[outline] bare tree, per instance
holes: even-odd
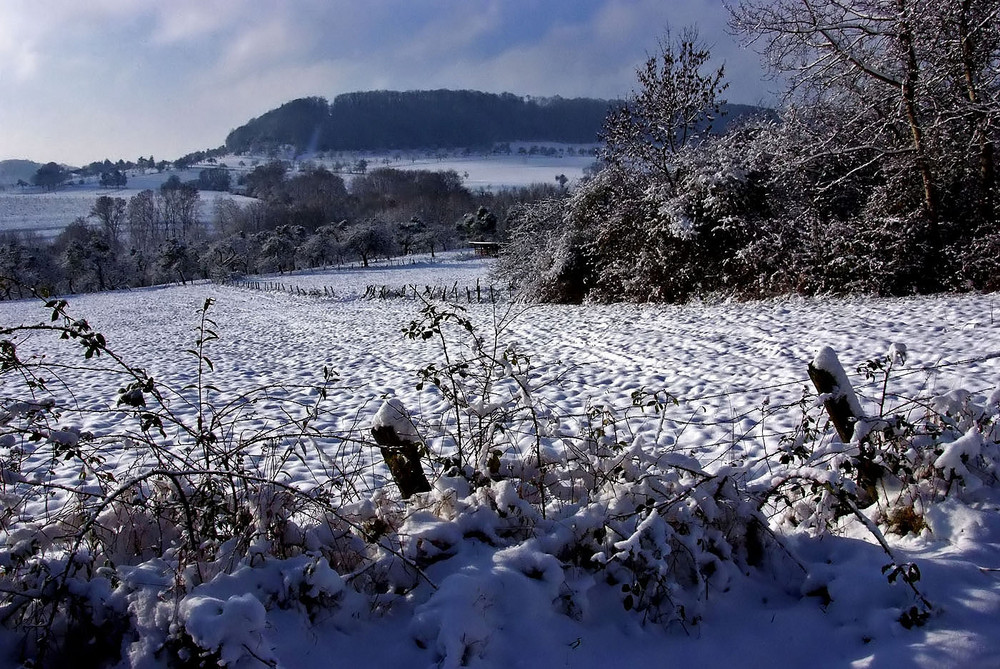
[[[222,197],[215,200],[213,211],[214,230],[221,238],[245,230],[246,213],[245,208],[230,197]]]
[[[162,236],[159,228],[160,214],[154,191],[146,189],[131,198],[128,204],[126,214],[129,237],[132,247],[138,251],[143,252],[150,251],[158,244]]]
[[[164,221],[171,236],[186,239],[191,238],[199,221],[200,195],[197,187],[189,183],[182,183],[173,175],[160,187],[160,198],[162,202],[162,212]]]
[[[1000,114],[1000,24],[1000,0],[948,0],[929,8],[937,10],[932,16],[942,40],[947,45],[943,76],[944,82],[956,90],[955,105],[951,112],[953,124],[968,130],[972,146],[976,147],[976,167],[979,189],[977,195],[980,219],[987,220],[994,216],[996,203],[996,138]]]
[[[89,215],[98,220],[108,240],[115,246],[119,245],[123,223],[126,217],[126,201],[122,198],[106,196],[102,195],[98,197]]]

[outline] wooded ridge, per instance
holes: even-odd
[[[430,90],[426,91],[378,91],[356,92],[339,95],[330,103],[323,97],[310,97],[293,100],[265,113],[230,132],[226,139],[226,148],[233,152],[255,152],[281,146],[292,146],[298,151],[362,150],[461,147],[489,147],[496,143],[518,141],[548,141],[572,143],[594,143],[610,108],[621,103],[602,99],[553,97],[549,98],[523,97],[508,93],[498,94],[467,90]],[[714,131],[724,131],[726,123],[759,110],[747,105],[727,105],[727,115]]]

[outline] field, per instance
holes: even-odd
[[[365,156],[370,165],[369,169],[384,167],[399,169],[416,169],[436,171],[453,170],[461,176],[466,187],[474,192],[481,189],[490,191],[505,187],[525,186],[537,183],[554,184],[558,175],[564,175],[570,185],[582,178],[585,169],[595,161],[594,155],[570,155],[566,153],[567,148],[593,150],[590,146],[569,146],[549,143],[544,145],[564,152],[555,155],[519,153],[520,150],[531,151],[531,145],[514,143],[511,155],[467,156],[444,154],[440,156],[422,155],[379,155]]]
[[[97,198],[103,195],[128,200],[145,188],[156,188],[171,175],[164,173],[138,176],[130,180],[130,187],[122,189],[101,189],[92,184],[68,186],[61,190],[50,192],[31,190],[20,193],[16,188],[0,192],[0,232],[34,232],[44,237],[54,237],[67,225],[79,218],[88,218]],[[210,222],[215,200],[220,197],[226,197],[245,202],[251,200],[242,196],[210,191],[201,191],[201,218]],[[192,175],[181,172],[182,178],[196,178],[196,174]]]
[[[489,537],[494,530],[481,514],[434,522],[418,503],[403,527],[433,543],[466,528],[445,560],[429,563],[426,585],[374,599],[337,591],[338,605],[308,614],[282,606],[252,607],[252,624],[239,616],[248,596],[285,563],[277,559],[201,585],[186,622],[194,641],[238,660],[236,666],[255,666],[254,656],[296,667],[328,667],[330,658],[357,666],[658,666],[665,660],[709,666],[996,666],[1000,659],[1000,516],[996,486],[926,501],[923,528],[905,536],[887,535],[896,564],[918,564],[921,590],[933,607],[925,625],[906,629],[896,621],[910,596],[900,583],[890,584],[881,568],[891,560],[862,523],[841,517],[834,531],[815,532],[806,521],[794,529],[778,515],[771,520],[793,562],[776,555],[761,568],[732,570],[697,597],[701,611],[659,626],[623,605],[619,591],[556,561],[538,538],[519,545]],[[883,400],[912,416],[915,404],[931,405],[948,396],[995,413],[1000,372],[1000,324],[993,319],[995,295],[967,295],[901,299],[799,299],[678,306],[533,306],[509,302],[464,304],[457,313],[522,372],[540,416],[564,427],[598,416],[618,416],[615,426],[633,447],[713,472],[766,480],[772,457],[801,424],[803,407],[815,415],[815,394],[799,405],[808,384],[807,366],[822,345],[836,349],[868,414]],[[177,392],[172,407],[184,421],[198,418],[190,387],[198,385],[197,312],[209,297],[217,340],[206,343],[217,406],[250,395],[253,388],[271,388],[239,425],[247,431],[316,400],[326,369],[337,372],[317,419],[321,433],[366,435],[387,397],[400,401],[423,432],[431,453],[446,454],[448,401],[430,384],[417,388],[427,364],[444,365],[436,336],[406,338],[402,330],[420,317],[425,304],[418,299],[363,299],[368,285],[462,287],[489,284],[489,261],[452,254],[388,266],[267,278],[299,287],[301,294],[201,284],[74,297],[68,309],[107,337],[109,349]],[[361,496],[384,505],[393,485],[376,446],[360,439],[322,441],[273,475],[290,486],[310,486],[335,458]],[[104,355],[88,369],[64,374],[74,407],[61,420],[76,433],[115,434],[127,418],[115,405],[121,381]],[[885,386],[853,371],[868,360],[882,358],[892,345],[908,352]],[[83,364],[81,356],[36,334],[19,343],[19,354],[45,353],[49,363]],[[42,322],[48,315],[38,302],[0,303],[0,325]],[[142,458],[120,444],[106,444],[101,457],[124,479]],[[95,485],[70,464],[52,479],[66,490]],[[458,491],[439,467],[427,467],[441,505]],[[451,335],[452,357],[470,343],[464,325]],[[499,405],[516,401],[499,378],[490,398]],[[821,423],[816,449],[833,447],[832,429]],[[150,644],[131,648],[132,662],[151,657]],[[220,606],[218,615],[200,618],[198,601]],[[567,460],[555,441],[545,444],[553,463]],[[18,397],[8,373],[2,396]],[[567,587],[576,607],[564,608]],[[334,294],[303,294],[324,286]],[[515,348],[531,362],[510,357]],[[132,615],[145,620],[133,600]]]

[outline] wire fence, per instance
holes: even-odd
[[[477,280],[476,284],[460,286],[457,281],[450,285],[428,285],[406,284],[399,285],[377,284],[368,284],[360,297],[367,300],[414,299],[449,301],[457,303],[486,303],[495,304],[513,299],[517,293],[514,283],[503,285],[489,283],[485,284]],[[276,281],[236,279],[221,280],[222,285],[248,290],[286,293],[298,296],[330,298],[348,297],[345,293],[336,291],[332,286],[321,286],[303,287],[293,284]]]
[[[625,412],[624,420],[617,426],[630,435],[647,428],[650,411],[656,411],[658,431],[678,434],[674,448],[684,448],[685,434],[699,447],[727,446],[729,451],[746,447],[749,441],[766,448],[801,434],[801,417],[795,418],[790,412],[811,413],[820,422],[823,431],[833,434],[822,418],[826,414],[819,393],[807,375],[807,365],[804,361],[801,379],[761,385],[753,385],[717,392],[674,396],[666,389],[645,392],[643,401],[626,404],[624,398],[610,399],[581,410],[559,413],[559,418],[582,423],[593,420],[602,411],[620,415]],[[884,415],[929,415],[935,413],[934,400],[945,392],[925,388],[915,393],[902,393],[891,390],[893,382],[917,375],[933,376],[940,371],[972,366],[1000,359],[999,351],[957,360],[949,360],[906,368],[898,367],[883,371],[890,377],[872,377],[858,371],[846,372],[853,389],[859,398],[884,411]],[[988,398],[1000,385],[980,385],[964,389],[971,398]],[[576,386],[600,394],[609,389],[605,386],[576,381]],[[706,431],[716,435],[706,442]],[[878,414],[858,417],[878,419]],[[719,400],[726,400],[725,406],[719,406]],[[760,398],[754,403],[750,397]]]

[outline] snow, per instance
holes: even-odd
[[[969,482],[971,474],[965,465],[969,460],[979,455],[983,445],[983,439],[978,428],[973,426],[966,434],[945,446],[943,451],[933,465],[938,468],[962,478]]]
[[[18,192],[0,192],[0,232],[33,231],[44,237],[54,237],[65,227],[79,218],[87,219],[98,197],[105,196],[128,200],[147,188],[159,188],[158,183],[166,180],[170,173],[159,175],[138,178],[130,181],[130,187],[122,189],[102,189],[90,184],[79,186],[68,186],[61,190],[49,192],[34,191]],[[214,204],[219,198],[230,198],[241,203],[252,202],[252,198],[224,192],[200,191],[202,219],[211,220]]]
[[[556,183],[556,176],[566,176],[568,187],[578,182],[595,160],[596,144],[566,144],[554,142],[512,142],[510,154],[480,154],[455,151],[395,151],[387,153],[352,152],[338,152],[323,156],[309,154],[298,156],[299,164],[306,162],[335,169],[337,162],[352,165],[362,158],[367,162],[369,171],[381,168],[405,170],[454,171],[462,178],[463,185],[470,190],[495,191],[502,188]],[[220,162],[232,166],[242,162],[246,171],[269,160],[263,156],[249,156],[229,155],[218,158]],[[353,174],[341,174],[348,183],[353,178]],[[549,155],[536,149],[549,150]]]
[[[493,191],[506,187],[528,186],[536,183],[555,184],[557,175],[564,175],[567,179],[567,185],[571,185],[583,178],[584,170],[595,162],[594,155],[565,157],[527,156],[512,155],[470,158],[447,158],[440,160],[419,160],[410,162],[390,163],[388,167],[410,170],[418,169],[436,171],[453,170],[463,177],[463,185],[473,191],[482,190]]]
[[[259,655],[261,649],[266,618],[266,611],[262,603],[252,593],[234,595],[224,600],[208,596],[191,595],[183,600],[180,615],[187,631],[198,645],[207,650],[219,653],[219,663],[223,665],[233,665],[243,658],[247,649]]]
[[[404,507],[391,500],[392,483],[374,447],[334,442],[298,445],[260,501],[254,522],[315,543],[315,531],[283,516],[282,485],[309,485],[313,473],[333,465],[355,469],[366,500],[351,512],[366,523],[381,520],[409,538],[395,562],[382,543],[384,575],[336,569],[312,552],[280,558],[268,554],[263,531],[253,562],[204,580],[179,601],[157,599],[155,589],[173,583],[163,555],[123,570],[123,584],[102,590],[98,580],[88,597],[128,608],[143,634],[128,647],[120,666],[164,666],[154,651],[166,641],[160,622],[176,612],[193,644],[232,666],[260,666],[261,659],[285,667],[367,666],[590,667],[689,665],[715,666],[906,667],[1000,667],[1000,495],[994,485],[954,485],[956,495],[927,499],[923,531],[886,537],[899,564],[918,564],[921,590],[934,607],[925,625],[906,630],[897,620],[912,603],[912,592],[881,572],[891,559],[860,522],[841,518],[838,533],[813,533],[775,525],[786,550],[776,550],[757,568],[730,561],[719,543],[718,578],[706,582],[696,617],[656,625],[623,606],[622,584],[604,580],[626,561],[662,557],[689,544],[666,522],[670,513],[724,520],[726,499],[696,487],[687,508],[655,507],[606,545],[604,572],[589,572],[562,555],[607,522],[594,503],[620,513],[634,509],[638,499],[618,495],[581,501],[545,518],[510,479],[483,488],[434,472],[431,492]],[[544,421],[612,410],[631,419],[603,425],[594,445],[621,448],[621,467],[647,487],[643,466],[680,468],[676,485],[693,485],[709,472],[744,471],[761,487],[774,482],[763,457],[796,442],[809,362],[838,375],[841,391],[854,387],[861,415],[872,415],[883,385],[851,370],[886,353],[895,361],[889,384],[899,406],[916,396],[953,418],[956,438],[943,446],[934,466],[971,482],[971,460],[990,455],[991,425],[977,424],[1000,395],[1000,327],[989,316],[995,295],[949,295],[898,299],[780,299],[742,304],[537,306],[510,302],[461,304],[481,335],[502,324],[502,341],[531,358],[528,372],[506,361],[518,381],[508,388],[497,378],[492,395],[474,398],[484,409],[523,401],[518,384],[527,385]],[[438,393],[417,389],[419,369],[441,361],[430,341],[406,339],[402,331],[425,305],[417,299],[363,299],[365,285],[487,286],[491,261],[450,255],[372,268],[286,275],[279,280],[303,288],[331,286],[333,297],[202,284],[70,297],[69,313],[87,320],[117,354],[174,389],[197,382],[191,349],[199,309],[209,297],[219,339],[207,344],[218,401],[235,403],[247,430],[290,406],[312,406],[326,367],[338,375],[325,391],[329,409],[315,420],[327,431],[346,431],[386,423],[419,441],[416,423],[432,452],[445,452],[449,440],[424,429],[445,422],[446,404]],[[72,380],[74,404],[45,434],[63,447],[78,447],[116,427],[124,415],[116,406],[121,381],[102,359]],[[5,560],[20,561],[63,531],[39,525],[5,533]],[[0,325],[43,322],[49,315],[34,301],[0,303]],[[3,425],[52,410],[43,397],[4,404]],[[18,355],[44,352],[53,361],[65,355],[38,333],[19,344]],[[570,467],[578,456],[548,444],[541,462]],[[828,436],[814,455],[836,461],[849,447]],[[124,468],[135,454],[104,444],[101,457]],[[71,468],[54,483],[76,490],[93,484]],[[547,531],[514,541],[505,532],[530,525]],[[359,585],[383,577],[390,588],[373,597]],[[402,568],[402,558],[426,564],[419,578]],[[18,638],[6,632],[0,647],[11,658]],[[816,469],[811,478],[833,481],[833,469]],[[194,418],[194,406],[177,401],[177,413]],[[11,397],[10,381],[0,376],[0,397]],[[634,397],[660,399],[646,409],[633,403]],[[78,351],[66,345],[66,359],[82,364]],[[568,436],[568,422],[545,429]],[[0,446],[6,458],[14,444],[5,437]],[[713,539],[710,528],[691,541]]]
[[[415,443],[420,441],[419,435],[402,402],[395,398],[388,398],[373,418],[373,428],[391,427],[396,436],[402,440]]]
[[[354,163],[360,158],[367,159],[371,169],[383,167],[404,170],[455,171],[462,177],[463,185],[471,191],[491,191],[540,183],[554,185],[559,174],[567,177],[567,187],[582,179],[585,170],[594,162],[593,145],[538,144],[544,148],[553,148],[561,152],[553,156],[518,154],[519,149],[529,150],[535,145],[514,143],[511,155],[462,155],[458,153],[396,152],[389,154],[354,153],[338,154],[336,158],[319,158],[315,156],[300,156],[301,161],[332,168],[336,162]],[[172,175],[184,181],[197,180],[200,171],[226,165],[232,170],[234,178],[268,162],[268,157],[228,155],[211,164],[200,164],[187,169],[162,171],[135,171],[128,173],[128,187],[121,189],[101,189],[94,178],[82,184],[74,183],[52,193],[35,188],[0,190],[0,231],[34,231],[45,237],[55,237],[61,229],[80,217],[87,218],[97,197],[104,195],[128,200],[145,189],[157,190]],[[243,205],[253,199],[226,192],[200,191],[202,219],[210,222],[215,202],[221,198],[230,198]],[[341,174],[349,184],[353,174]],[[299,167],[303,162],[292,162]]]

